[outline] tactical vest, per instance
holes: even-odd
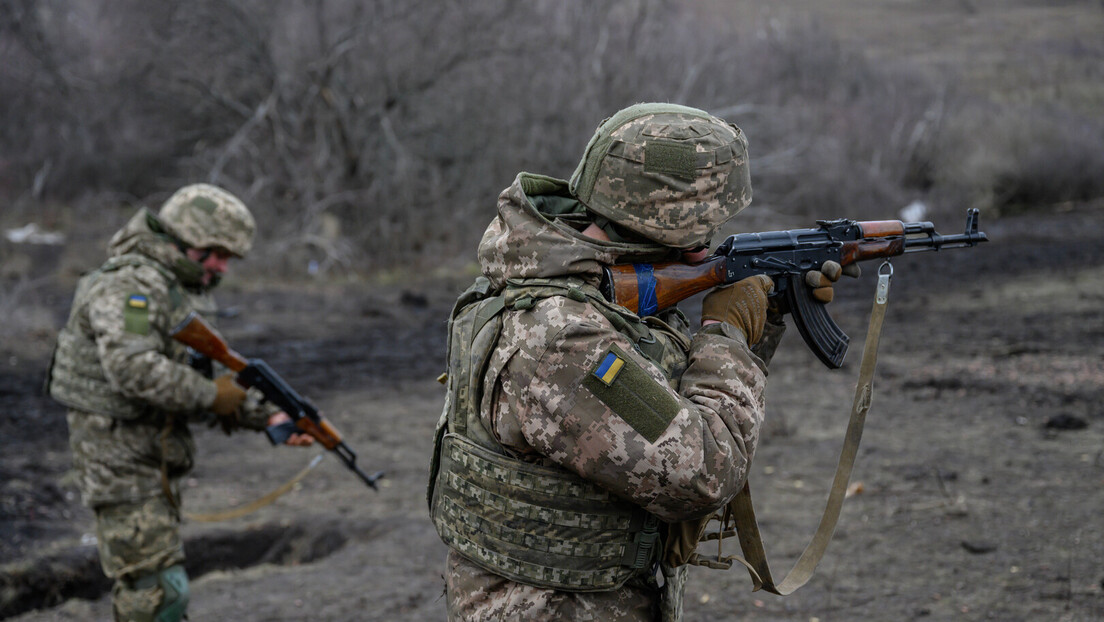
[[[96,345],[85,317],[89,291],[104,274],[126,267],[141,266],[153,268],[168,280],[171,312],[184,305],[185,297],[174,274],[156,261],[137,254],[126,254],[110,259],[98,269],[82,277],[78,285],[69,319],[59,333],[46,382],[46,391],[51,397],[68,407],[121,419],[135,419],[148,414],[150,408],[146,403],[125,397],[112,387],[103,370]]]
[[[447,392],[444,409],[437,428],[428,495],[432,520],[442,540],[470,561],[506,578],[539,587],[572,591],[604,591],[619,587],[634,575],[652,572],[660,554],[660,521],[655,516],[564,469],[531,464],[508,456],[480,417],[485,375],[502,329],[502,311],[524,311],[543,298],[563,295],[580,302],[587,301],[635,344],[639,351],[662,367],[671,378],[679,375],[686,356],[665,356],[666,345],[656,339],[648,325],[627,310],[607,302],[595,288],[577,279],[541,279],[511,280],[504,291],[492,291],[490,281],[481,276],[458,300],[449,319]],[[678,343],[685,350],[689,341]]]

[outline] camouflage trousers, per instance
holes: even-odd
[[[98,547],[103,572],[114,581],[112,596],[115,620],[139,622],[153,619],[165,596],[164,590],[155,580],[150,588],[149,581],[139,580],[184,561],[184,552],[179,531],[180,521],[179,512],[168,504],[164,496],[159,495],[141,502],[106,505],[95,508]]]

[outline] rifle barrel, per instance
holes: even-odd
[[[938,250],[942,248],[959,248],[975,246],[980,243],[988,241],[987,235],[979,230],[979,210],[973,207],[967,211],[967,219],[964,233],[955,235],[941,235],[936,232],[930,223],[910,223],[910,225],[923,225],[920,231],[914,232],[924,234],[913,237],[907,237],[905,243],[905,253],[932,250]],[[909,234],[915,231],[908,231]]]
[[[976,246],[979,242],[989,241],[985,233],[972,233],[949,235],[934,234],[926,237],[907,238],[905,242],[905,252],[908,253],[935,250],[943,248],[959,248]]]
[[[371,488],[378,490],[377,481],[384,476],[384,471],[379,471],[370,476],[362,471],[356,463],[356,453],[351,450],[344,442],[340,442],[333,450],[350,470],[351,470],[365,482]]]

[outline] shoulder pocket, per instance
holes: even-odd
[[[149,296],[139,293],[132,293],[127,295],[124,305],[124,328],[126,332],[144,336],[149,334]]]
[[[583,380],[584,386],[609,408],[649,441],[654,443],[667,428],[680,409],[679,401],[671,395],[667,387],[656,380],[616,345],[612,345],[596,366]]]

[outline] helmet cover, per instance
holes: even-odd
[[[208,184],[192,184],[179,189],[162,206],[159,213],[159,220],[170,233],[189,246],[195,248],[223,248],[238,257],[244,257],[251,248],[255,227],[254,218],[242,201],[224,189]]]
[[[675,104],[645,103],[621,110],[598,127],[570,181],[571,192],[592,211],[642,236],[673,248],[690,249],[706,245],[716,230],[751,202],[751,188],[746,137],[739,128],[701,110]]]

